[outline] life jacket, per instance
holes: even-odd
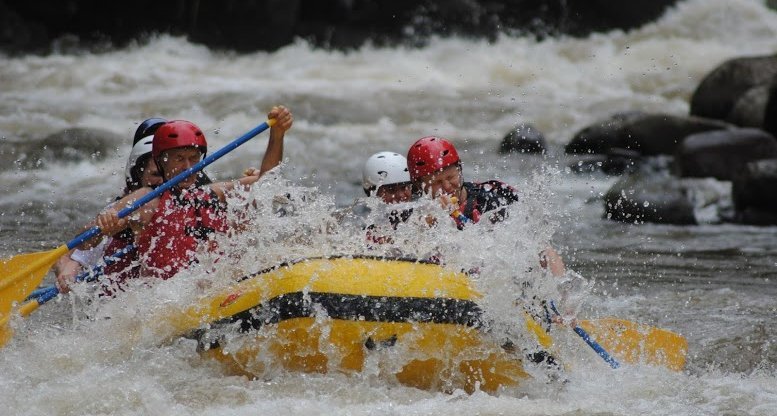
[[[518,196],[514,188],[498,180],[491,180],[482,183],[464,182],[463,186],[466,190],[467,195],[466,200],[460,203],[460,211],[464,218],[460,216],[453,217],[459,229],[463,229],[465,221],[469,221],[475,223],[479,222],[483,214],[489,213],[488,219],[492,223],[496,223],[504,220],[509,215],[504,207],[518,201]]]
[[[186,268],[196,260],[194,255],[203,243],[208,250],[215,250],[216,246],[211,237],[214,232],[225,232],[227,228],[224,204],[220,202],[215,192],[206,187],[195,187],[183,190],[174,189],[165,191],[160,198],[158,207],[151,220],[144,228],[138,240],[137,247],[143,274],[165,279],[172,277],[183,268]]]

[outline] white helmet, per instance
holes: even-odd
[[[368,196],[374,191],[382,185],[386,185],[410,182],[410,177],[406,157],[394,152],[384,151],[375,154],[368,158],[363,169],[363,188]]]
[[[127,184],[140,179],[136,178],[132,178],[132,169],[143,155],[150,154],[152,151],[153,133],[152,135],[144,137],[137,141],[133,146],[130,154],[128,158],[125,170],[125,177]]]

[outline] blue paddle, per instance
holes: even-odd
[[[612,357],[603,347],[590,337],[590,335],[581,327],[576,325],[573,329],[575,333],[579,335],[598,355],[614,369],[618,368],[620,366],[619,362]],[[551,301],[550,306],[552,310],[556,315],[561,316],[558,310],[557,310],[553,301]]]
[[[104,256],[102,264],[94,266],[91,270],[85,271],[75,276],[74,280],[77,282],[85,281],[90,282],[97,280],[103,273],[104,268],[116,262],[129,253],[135,250],[134,245],[130,244],[109,256]],[[58,288],[53,285],[34,290],[24,301],[37,300],[39,306],[56,296],[59,292]]]

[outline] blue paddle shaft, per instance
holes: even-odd
[[[93,267],[91,270],[82,272],[75,277],[75,281],[79,282],[85,280],[89,282],[96,280],[102,273],[105,266],[109,266],[119,261],[122,257],[135,250],[135,246],[132,244],[128,244],[128,245],[112,254],[113,255],[103,256],[103,263]]]
[[[588,345],[614,369],[618,368],[621,365],[611,356],[608,353],[602,346],[592,339],[589,335],[582,327],[576,326],[573,331],[578,334]]]
[[[189,168],[142,197],[129,206],[119,211],[118,218],[124,218],[145,204],[161,195],[164,192],[170,189],[191,175],[203,169],[207,166],[246,142],[270,127],[267,121],[256,127],[212,154],[206,157],[195,165]],[[100,234],[100,227],[94,226],[67,243],[68,249],[72,249],[80,245],[86,241]]]
[[[35,300],[37,300],[38,304],[41,305],[54,298],[58,295],[59,291],[56,287],[52,287],[52,288],[36,297]]]
[[[573,330],[577,334],[602,358],[614,369],[618,368],[620,365],[601,345],[591,338],[589,334],[585,330],[579,326],[575,326]],[[550,306],[552,310],[556,315],[561,316],[555,305],[553,301],[550,301]]]
[[[134,245],[130,244],[111,255],[103,257],[103,264],[95,266],[89,271],[82,272],[75,277],[75,281],[79,282],[85,280],[89,282],[95,281],[102,273],[105,266],[108,266],[120,260],[121,258],[135,249]],[[28,301],[33,299],[38,301],[39,306],[56,297],[60,290],[55,285],[35,289],[25,300]]]

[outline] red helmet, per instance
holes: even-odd
[[[416,181],[422,177],[436,172],[452,165],[460,163],[460,159],[456,150],[452,143],[443,138],[432,136],[427,136],[418,140],[410,147],[407,158],[410,175],[412,181]]]
[[[187,147],[192,146],[196,147],[205,155],[207,151],[207,142],[205,136],[199,127],[189,121],[179,120],[174,120],[165,123],[158,127],[154,135],[152,147],[152,156],[156,161],[164,151],[176,148]]]

